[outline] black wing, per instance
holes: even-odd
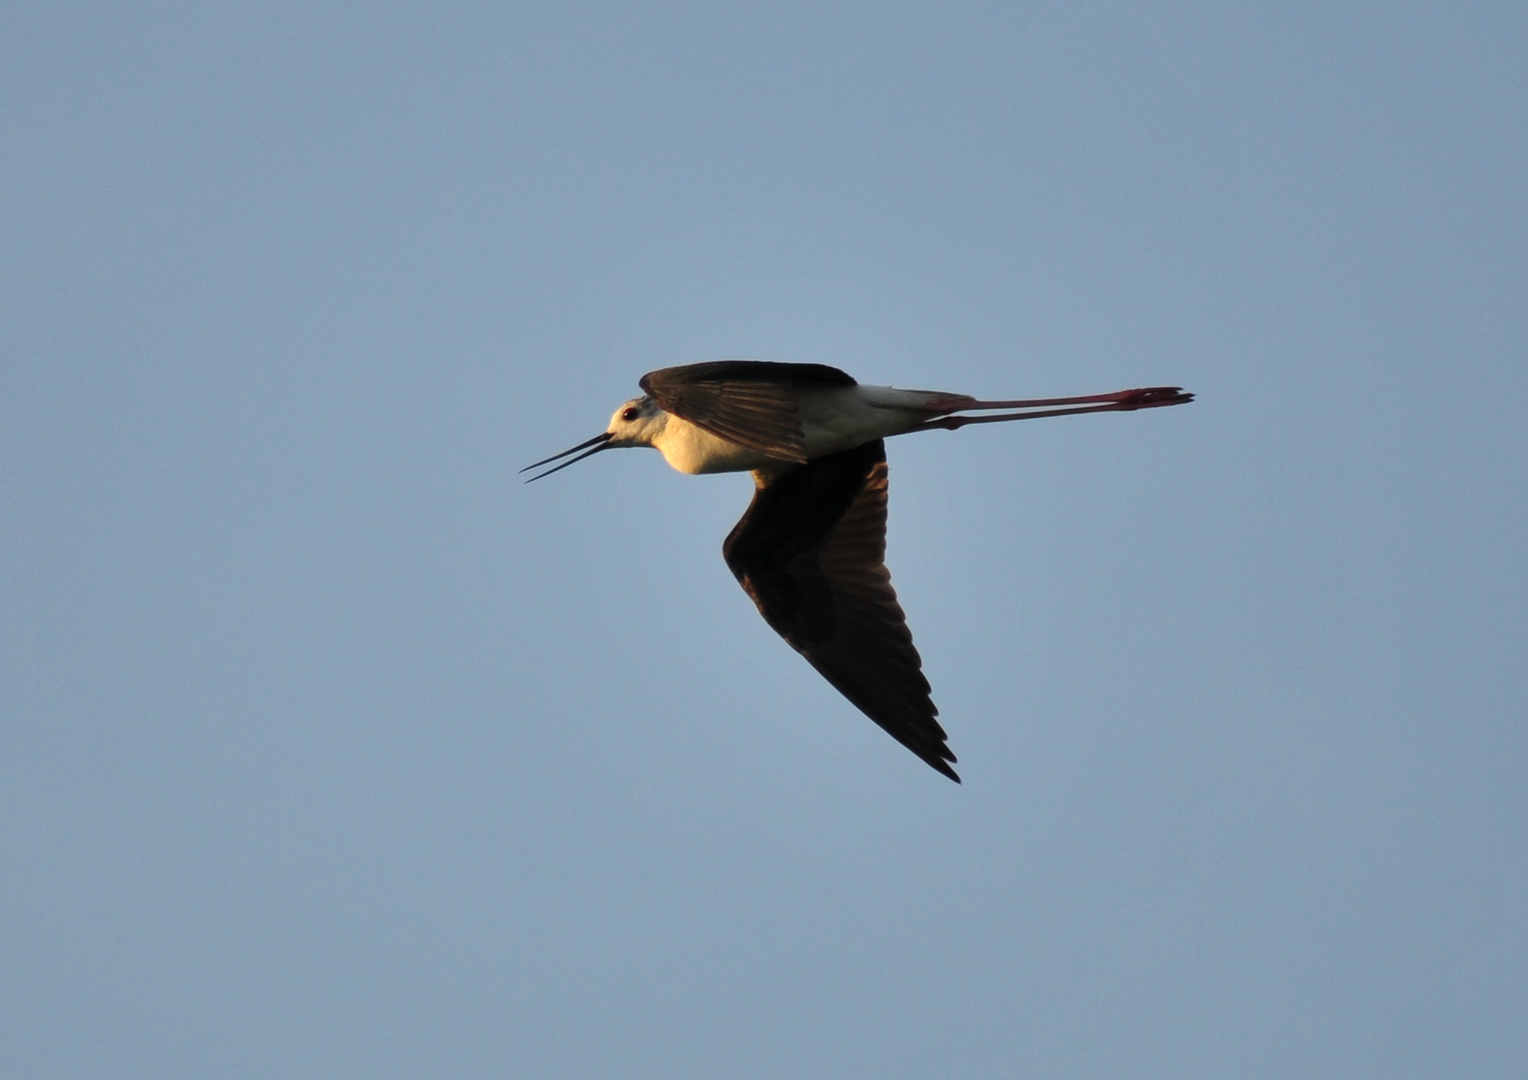
[[[759,487],[749,508],[724,543],[724,558],[767,622],[853,704],[933,768],[959,782],[930,691],[884,562],[887,503],[887,470],[883,441],[820,457]]]
[[[805,463],[804,441],[796,406],[795,389],[802,386],[854,386],[857,382],[843,371],[823,365],[751,361],[719,361],[660,369],[644,375],[638,384],[661,408],[731,442],[789,461]]]

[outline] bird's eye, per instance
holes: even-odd
[[[636,420],[639,415],[639,408],[632,406],[624,409],[621,414],[622,421],[630,422]]]

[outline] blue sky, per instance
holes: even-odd
[[[0,1070],[12,1076],[1513,1077],[1526,1056],[1528,461],[1528,16],[1510,4],[13,5],[0,16]],[[765,627],[720,560],[720,543],[750,498],[747,477],[682,478],[650,453],[607,454],[527,489],[516,469],[597,432],[647,369],[726,356],[826,362],[869,382],[1013,398],[1179,383],[1201,395],[1191,407],[894,439],[889,560],[966,783],[945,782],[855,712]]]

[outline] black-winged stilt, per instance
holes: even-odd
[[[615,412],[605,433],[525,468],[522,472],[578,455],[529,479],[537,480],[596,453],[618,447],[654,447],[676,469],[687,474],[752,471],[757,488],[751,504],[723,544],[724,559],[769,625],[855,706],[934,769],[959,783],[916,648],[884,563],[887,498],[886,437],[912,432],[1071,414],[1133,410],[1187,403],[1194,397],[1177,387],[1146,388],[1078,397],[990,402],[959,394],[860,385],[846,373],[825,365],[755,361],[719,361],[659,369],[638,381],[646,396],[628,401]],[[959,413],[1020,409],[975,417]]]

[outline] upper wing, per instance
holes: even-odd
[[[644,375],[638,384],[660,407],[724,439],[781,459],[803,463],[807,460],[794,391],[801,385],[854,386],[855,380],[840,370],[823,365],[749,361],[719,361],[660,369]]]
[[[726,561],[767,622],[853,704],[933,768],[959,782],[926,678],[884,563],[887,498],[887,471],[883,440],[821,457],[758,488],[751,506],[723,544]]]

